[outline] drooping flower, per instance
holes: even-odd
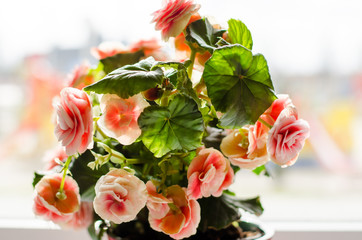
[[[187,174],[188,182],[187,194],[192,198],[197,199],[203,197],[208,197],[212,195],[216,197],[221,196],[223,190],[227,189],[231,184],[233,180],[234,174],[229,161],[218,151],[212,148],[207,148],[199,151],[189,166]]]
[[[167,41],[171,37],[175,37],[179,35],[183,31],[187,25],[192,15],[198,11],[201,6],[193,3],[193,0],[165,0],[163,8],[153,13],[154,16],[152,22],[156,22],[155,29],[157,30],[161,30],[162,40]]]
[[[127,51],[126,47],[121,43],[119,42],[103,42],[97,47],[95,47],[91,48],[91,54],[96,58],[100,60],[105,58],[113,56],[117,54],[122,53]]]
[[[93,203],[95,212],[102,218],[113,222],[117,224],[133,220],[141,209],[145,206],[147,199],[147,195],[146,186],[143,181],[142,181],[132,174],[122,169],[116,169],[109,172],[98,180],[95,187],[96,196]]]
[[[57,147],[57,148],[50,150],[46,152],[43,158],[43,161],[46,162],[45,170],[50,170],[59,165],[58,161],[65,162],[68,156],[67,155],[62,147]]]
[[[121,99],[118,95],[112,94],[106,94],[102,96],[100,105],[102,114],[98,122],[99,126],[104,133],[108,136],[117,139],[121,144],[126,145],[132,144],[141,134],[141,130],[139,127],[137,122],[138,118],[145,107],[149,106],[146,100],[142,97],[142,94],[138,94],[131,97],[127,99]]]
[[[85,92],[75,88],[68,88],[63,89],[60,94],[60,101],[56,105],[57,122],[55,130],[55,134],[57,138],[65,148],[65,151],[68,156],[78,153],[82,153],[93,147],[93,123],[92,108],[89,97]]]
[[[308,123],[304,120],[298,118],[298,114],[296,108],[289,105],[288,107],[281,111],[281,112],[269,133],[267,143],[267,148],[270,159],[275,163],[284,167],[292,165],[295,163],[304,145],[305,141],[310,135],[310,128]]]
[[[68,229],[83,229],[88,227],[93,221],[93,203],[91,202],[81,202],[80,207],[78,211],[72,214],[71,218],[67,221],[58,223],[62,228]]]
[[[90,69],[90,65],[87,63],[82,63],[82,64],[78,66],[74,69],[72,74],[70,75],[68,83],[67,82],[68,87],[72,87],[80,89],[82,89],[87,86],[93,83],[94,82],[94,78],[92,75],[88,75],[88,73]]]
[[[268,161],[268,157],[266,144],[268,133],[268,128],[258,121],[257,121],[255,125],[251,125],[245,126],[238,130],[234,130],[225,137],[220,144],[220,148],[224,155],[227,156],[232,164],[241,168],[248,169],[252,170],[264,164]]]
[[[33,211],[36,215],[41,216],[47,220],[50,220],[56,223],[60,223],[65,222],[71,219],[73,213],[78,211],[80,202],[79,188],[77,183],[74,179],[69,176],[66,176],[63,191],[66,197],[63,199],[57,197],[58,192],[61,184],[62,179],[62,175],[58,174],[51,175],[45,176],[35,185],[35,194],[33,207]]]
[[[153,229],[164,233],[175,239],[180,239],[188,237],[195,234],[198,225],[200,221],[200,207],[197,201],[188,197],[186,193],[186,189],[176,185],[170,186],[165,191],[165,196],[159,193],[157,193],[155,185],[150,181],[146,183],[148,194],[147,207],[149,211],[149,221],[150,225]]]

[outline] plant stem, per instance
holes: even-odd
[[[263,119],[259,118],[258,121],[262,123],[264,125],[270,129],[273,127],[273,126],[269,124],[265,121]]]
[[[69,165],[71,161],[72,157],[73,156],[69,156],[67,159],[65,165],[64,163],[63,171],[63,175],[59,190],[57,194],[56,195],[57,198],[61,200],[67,199],[66,198],[66,196],[63,190],[64,190],[64,188],[65,180]]]
[[[191,79],[192,75],[193,68],[195,60],[196,55],[196,51],[192,48],[191,49],[191,54],[190,59],[191,63],[188,68],[187,70],[189,78]]]

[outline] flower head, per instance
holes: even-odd
[[[188,237],[196,233],[197,227],[200,221],[200,207],[197,201],[188,197],[185,189],[177,185],[170,186],[165,191],[165,196],[159,193],[157,193],[156,188],[153,183],[150,181],[146,183],[148,194],[147,207],[149,211],[149,223],[152,228],[157,231],[161,231],[175,239],[180,239]]]
[[[79,209],[80,199],[78,184],[72,177],[66,176],[64,184],[63,192],[66,197],[61,199],[57,197],[57,194],[61,185],[62,177],[60,174],[51,175],[45,176],[35,185],[35,194],[34,201],[33,210],[35,214],[41,216],[47,220],[50,220],[56,223],[66,222],[71,219],[73,213]]]
[[[83,63],[75,68],[69,78],[69,82],[66,84],[70,87],[74,87],[80,89],[82,89],[87,86],[93,83],[94,79],[95,78],[91,75],[88,75],[88,73],[90,69],[90,67],[88,63]]]
[[[306,139],[310,136],[310,128],[308,122],[302,119],[298,119],[298,115],[295,107],[290,106],[281,111],[281,112],[269,133],[268,137],[267,146],[268,153],[271,160],[275,163],[284,167],[289,166],[295,163],[298,157],[299,153],[303,147]]]
[[[125,46],[122,43],[118,42],[103,42],[97,47],[95,47],[91,48],[91,54],[96,58],[100,60],[105,58],[113,56],[117,54],[122,53],[127,51]]]
[[[208,197],[212,195],[216,197],[221,196],[223,190],[227,189],[231,184],[233,180],[234,173],[232,169],[228,160],[218,151],[212,148],[207,148],[199,151],[196,157],[192,161],[188,169],[187,175],[188,181],[188,185],[187,192],[190,197],[197,199],[202,197]]]
[[[250,125],[246,126],[241,129],[233,131],[224,138],[221,143],[220,148],[224,155],[228,157],[231,163],[242,168],[251,170],[264,164],[268,161],[268,158],[266,144],[268,133],[268,128],[258,121],[257,121],[255,125]]]
[[[99,126],[105,134],[118,140],[122,145],[128,145],[134,142],[141,134],[141,130],[139,127],[137,122],[138,118],[145,107],[149,106],[146,100],[145,101],[140,93],[127,99],[121,99],[118,95],[112,94],[106,94],[102,96],[101,101],[100,108],[101,106],[102,115],[98,122]]]
[[[147,199],[147,193],[145,184],[139,179],[132,174],[122,169],[116,169],[109,172],[98,180],[95,187],[96,196],[94,200],[94,209],[97,214],[104,219],[111,221],[117,224],[124,222],[128,222],[134,219],[140,210],[145,206]]]
[[[68,156],[78,153],[82,153],[93,147],[93,124],[92,107],[88,96],[85,92],[75,88],[71,88],[67,87],[62,90],[60,94],[60,102],[56,103],[57,124],[55,130],[55,135],[65,148],[65,151]]]
[[[193,0],[165,0],[163,8],[153,13],[154,17],[152,21],[156,23],[155,30],[161,30],[162,38],[165,42],[171,37],[175,37],[179,35],[183,31],[187,25],[192,15],[198,11],[201,6],[193,3]]]

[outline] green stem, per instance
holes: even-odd
[[[71,161],[72,157],[73,156],[69,156],[67,159],[65,165],[64,163],[63,171],[63,175],[59,190],[56,195],[57,198],[61,200],[62,200],[66,199],[66,196],[63,190],[64,190],[64,188],[65,180],[69,165]]]
[[[96,130],[103,138],[107,138],[107,135],[102,131],[98,125],[98,122],[95,122]]]
[[[265,121],[263,119],[259,118],[258,121],[262,123],[264,125],[270,129],[273,127],[273,126],[269,124]]]
[[[171,92],[172,91],[167,90],[165,91],[164,92],[161,99],[161,106],[168,106],[168,98]]]
[[[191,63],[188,68],[187,70],[189,78],[191,79],[192,75],[193,68],[195,60],[196,55],[196,51],[192,48],[191,49],[191,54],[190,59]]]

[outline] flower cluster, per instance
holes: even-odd
[[[163,9],[154,12],[154,21],[164,40],[174,39],[176,51],[186,51],[188,58],[168,59],[157,40],[142,40],[127,47],[119,43],[105,43],[92,49],[93,55],[101,61],[95,68],[84,64],[77,68],[54,103],[56,118],[55,134],[61,146],[47,154],[47,173],[37,173],[34,179],[34,213],[63,227],[84,228],[97,221],[111,234],[110,228],[135,220],[150,226],[153,230],[166,234],[175,239],[187,238],[202,230],[200,226],[219,228],[238,220],[238,207],[243,207],[243,200],[232,197],[228,188],[234,181],[234,175],[240,169],[253,170],[264,166],[269,160],[283,167],[290,166],[295,163],[309,134],[309,124],[299,117],[296,109],[288,95],[276,95],[265,58],[260,54],[253,55],[251,33],[240,20],[230,19],[227,30],[212,24],[198,13],[200,6],[191,0],[166,0]],[[215,207],[215,212],[233,209],[236,213],[228,218],[216,219],[201,210]],[[245,208],[255,214],[260,213],[262,209],[257,199],[249,199]],[[199,71],[199,79],[191,74]]]

